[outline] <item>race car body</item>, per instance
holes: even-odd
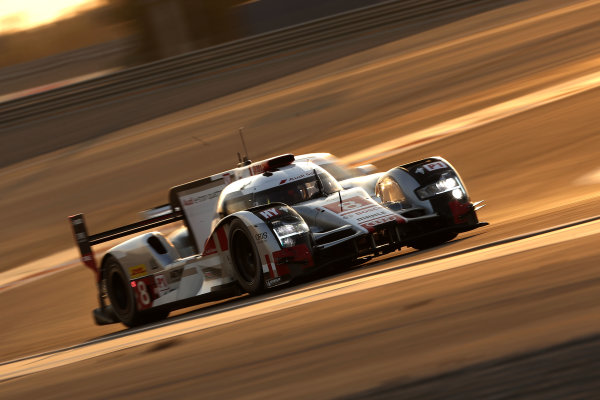
[[[246,292],[253,294],[281,285],[329,265],[353,265],[406,246],[424,248],[450,240],[459,233],[482,226],[476,215],[477,204],[472,204],[460,176],[445,159],[435,157],[400,166],[383,173],[372,173],[373,167],[346,168],[330,154],[318,153],[298,157],[288,154],[256,163],[246,163],[235,169],[174,187],[170,191],[168,204],[150,212],[149,219],[88,237],[82,214],[70,217],[83,262],[96,272],[100,307],[93,312],[98,324],[122,321],[126,326],[134,326],[166,317],[170,310]],[[157,231],[143,233],[109,249],[97,266],[91,246],[181,220],[184,226],[167,237]]]

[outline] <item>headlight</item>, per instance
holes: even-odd
[[[437,182],[428,185],[416,190],[416,193],[421,200],[427,199],[436,195],[450,191],[452,191],[452,195],[458,199],[463,197],[463,191],[456,177],[449,174],[443,174]]]
[[[278,220],[271,223],[271,227],[273,231],[277,237],[280,243],[283,248],[295,246],[300,236],[301,235],[309,232],[309,227],[302,221],[290,221]]]

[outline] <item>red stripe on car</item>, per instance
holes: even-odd
[[[221,251],[227,251],[228,249],[228,242],[224,227],[220,227],[216,232],[221,249]]]

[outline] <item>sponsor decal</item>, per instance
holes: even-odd
[[[266,219],[270,219],[271,218],[279,215],[279,211],[275,208],[271,208],[259,212],[262,217]]]
[[[389,212],[373,201],[358,196],[345,199],[344,198],[341,209],[338,201],[324,205],[323,207],[343,216],[349,216],[352,220],[358,215],[371,213],[375,210],[382,210],[385,212]]]
[[[184,199],[182,203],[185,206],[190,206],[204,202],[215,198],[219,196],[221,191],[219,190],[217,191],[212,193],[204,194]]]
[[[445,163],[441,161],[436,161],[438,162],[435,162],[423,165],[423,167],[425,170],[430,172],[436,170],[440,169],[444,169],[448,167]]]
[[[135,266],[129,267],[129,274],[131,279],[134,279],[147,275],[147,269],[145,264],[140,264]]]
[[[391,214],[384,216],[380,217],[364,222],[360,223],[360,225],[370,231],[373,231],[376,226],[390,222],[395,221],[399,223],[403,223],[404,221],[402,218],[396,215]]]
[[[158,297],[158,289],[155,281],[152,276],[148,276],[131,282],[131,286],[134,292],[136,300],[138,310],[143,310],[152,307],[153,300]]]
[[[292,182],[296,180],[302,179],[308,176],[305,174],[304,174],[294,177],[288,179],[289,182]]]
[[[345,219],[353,221],[369,231],[373,231],[375,226],[393,221],[400,223],[406,222],[403,218],[389,210],[369,200],[359,197],[352,197],[343,201],[341,209],[339,202],[335,202],[324,205],[325,208],[338,214]]]
[[[390,216],[390,212],[386,210],[363,210],[360,212],[358,212],[355,214],[357,217],[354,219],[358,222],[362,222],[374,219]],[[362,215],[364,216],[358,216]]]
[[[340,209],[340,204],[338,201],[326,204],[327,205],[322,206],[333,212],[343,215],[350,214],[354,214],[356,210],[367,207],[379,206],[375,203],[360,197],[356,196],[348,199],[343,199],[342,203],[342,207]]]
[[[159,274],[154,277],[157,290],[159,296],[163,296],[169,292],[169,286],[166,278],[163,274]]]
[[[447,164],[441,161],[437,161],[435,162],[429,163],[419,167],[414,170],[415,173],[424,175],[428,172],[431,172],[436,170],[449,168]]]
[[[267,240],[268,236],[268,233],[266,232],[255,233],[255,241],[259,242],[263,242],[263,241]]]

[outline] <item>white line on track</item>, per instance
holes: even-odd
[[[370,163],[387,158],[432,142],[456,135],[475,128],[554,102],[600,87],[600,71],[587,75],[492,106],[477,111],[433,126],[371,147],[344,157],[344,161],[350,164],[359,164]],[[600,58],[594,61],[600,66]]]
[[[600,234],[600,220],[593,221],[506,243],[456,255],[448,258],[427,261],[409,268],[391,270],[378,274],[372,274],[347,281],[264,300],[258,299],[243,307],[237,307],[223,312],[175,323],[169,323],[128,335],[37,356],[5,363],[0,366],[0,381],[43,371],[114,352],[174,337],[249,318],[287,309],[309,303],[428,275],[513,254]]]

